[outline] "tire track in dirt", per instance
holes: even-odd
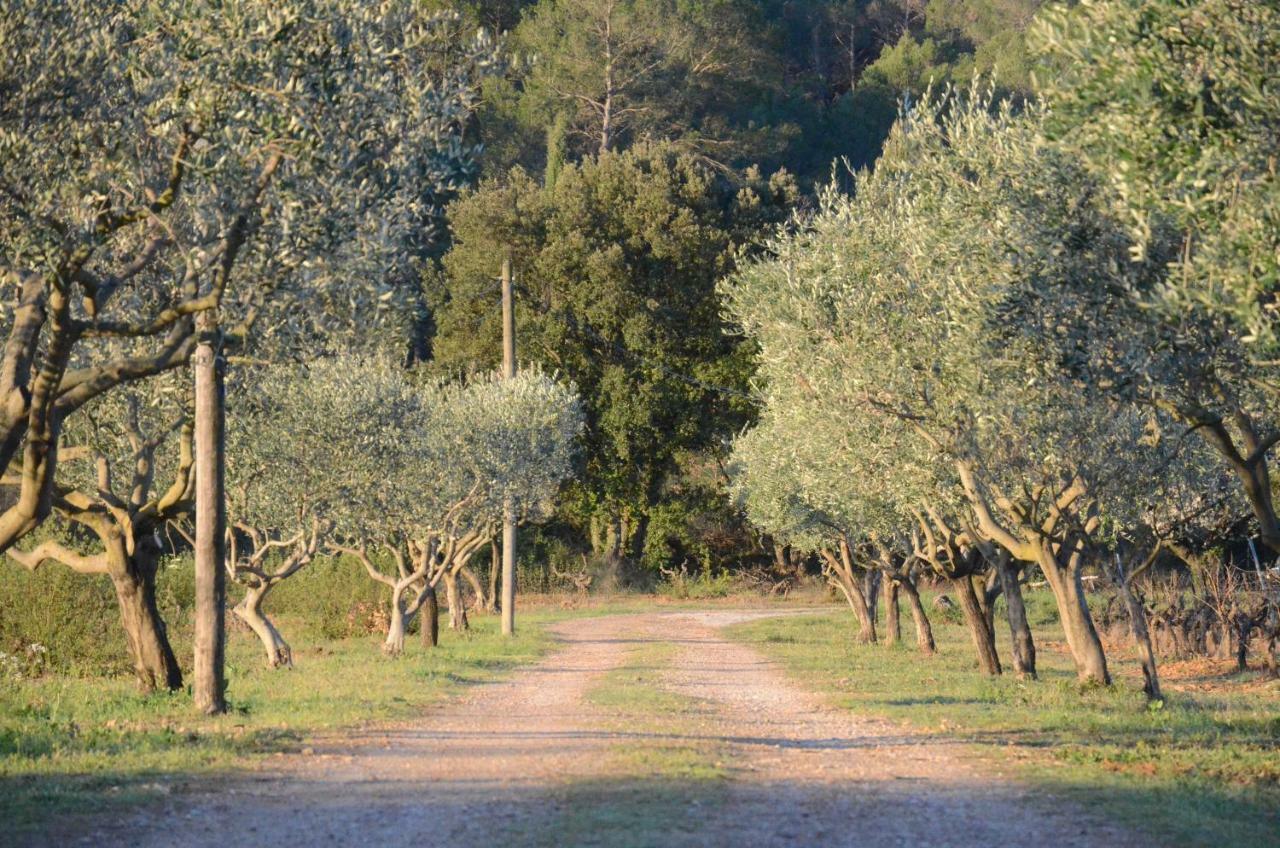
[[[567,779],[589,779],[605,758],[613,740],[599,730],[584,697],[592,682],[622,662],[636,626],[629,615],[565,621],[551,629],[565,647],[505,681],[481,685],[461,697],[444,702],[417,721],[321,736],[310,741],[306,753],[269,758],[259,773],[238,776],[221,786],[207,786],[94,828],[69,844],[152,848],[227,848],[260,844],[278,848],[360,845],[383,847],[484,844],[493,833],[516,828],[537,828],[554,819],[558,810],[544,802],[544,788]],[[46,844],[68,845],[56,837]]]
[[[1093,817],[1075,804],[1061,802],[995,775],[962,752],[962,746],[939,737],[913,734],[889,724],[825,706],[820,699],[789,680],[781,669],[753,648],[725,639],[720,629],[745,618],[732,612],[687,614],[682,645],[665,680],[673,692],[703,704],[696,726],[700,735],[723,738],[729,749],[730,779],[727,799],[707,817],[707,829],[755,846],[967,846],[1024,845],[1043,840],[1056,847],[1152,845],[1144,838]]]
[[[332,735],[312,741],[310,753],[271,758],[262,768],[76,832],[52,834],[47,844],[207,848],[262,844],[273,848],[363,844],[385,848],[486,844],[638,846],[990,846],[1047,841],[1055,846],[1137,846],[1150,844],[1079,810],[992,775],[960,755],[953,744],[825,707],[752,648],[725,639],[721,627],[778,612],[713,612],[605,616],[567,621],[552,628],[564,647],[501,683],[482,685],[410,723]],[[661,797],[663,806],[640,829],[600,834],[578,831],[568,843],[558,838],[560,825],[586,804],[627,804],[642,801],[660,775],[618,771],[619,746],[642,747],[666,743],[698,746],[724,759],[729,777],[704,797]],[[659,731],[629,732],[617,714],[592,706],[587,694],[602,676],[623,665],[632,650],[664,641],[677,645],[661,681],[686,707],[660,718]],[[606,795],[582,790],[608,786]]]

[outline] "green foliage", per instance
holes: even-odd
[[[678,600],[703,600],[727,597],[738,587],[733,575],[727,571],[713,572],[709,569],[703,569],[692,575],[683,570],[671,572],[657,588],[659,594]]]
[[[463,135],[478,101],[480,80],[498,67],[497,48],[485,32],[464,34],[457,14],[428,15],[414,0],[369,3],[332,0],[209,2],[76,0],[57,4],[22,1],[7,5],[0,29],[0,298],[0,331],[6,338],[0,385],[0,465],[6,468],[4,488],[20,494],[0,515],[0,547],[10,546],[48,517],[61,422],[113,388],[185,365],[194,346],[197,314],[226,340],[266,352],[324,349],[340,331],[372,347],[385,342],[385,329],[413,317],[419,262],[440,243],[439,208],[471,175],[478,148]]]
[[[86,576],[61,567],[46,567],[32,573],[7,560],[0,560],[0,651],[22,655],[33,643],[45,648],[39,669],[46,673],[82,677],[106,675],[132,679],[133,666],[120,632],[119,612],[111,582],[104,576]],[[157,603],[181,663],[190,643],[189,626],[194,594],[194,583],[189,560],[170,559],[157,572]]]
[[[131,669],[119,635],[115,599],[110,582],[105,577],[89,578],[61,568],[50,568],[31,573],[9,561],[0,564],[0,650],[12,655],[24,655],[32,644],[43,646],[47,651],[43,665],[51,671],[74,674],[95,667],[122,673]]]
[[[477,528],[501,519],[504,500],[511,502],[520,518],[535,520],[546,514],[562,480],[571,474],[575,443],[581,427],[581,412],[574,390],[534,368],[507,382],[492,375],[476,375],[467,382],[414,384],[411,374],[385,359],[321,359],[304,366],[272,366],[253,376],[242,401],[233,407],[228,443],[233,512],[248,524],[286,537],[318,521],[328,524],[339,539],[384,539],[389,534],[434,533]]]
[[[1045,294],[1078,316],[1072,330],[1059,334],[1060,349],[1083,380],[1128,401],[1159,409],[1214,450],[1222,469],[1236,477],[1267,545],[1280,550],[1280,525],[1272,499],[1269,466],[1277,415],[1274,296],[1280,276],[1280,190],[1274,155],[1280,140],[1280,116],[1274,91],[1280,80],[1280,7],[1274,2],[1181,2],[1177,0],[1121,0],[1052,8],[1034,30],[1033,49],[1041,64],[1040,86],[1046,105],[1045,133],[1056,150],[1079,161],[1096,186],[1097,203],[1120,226],[1129,261],[1116,260],[1126,279],[1118,290],[1087,280]],[[1150,438],[1171,440],[1178,432],[1153,420]]]
[[[1153,294],[1173,321],[1186,311],[1204,310],[1233,324],[1235,335],[1269,359],[1278,343],[1273,301],[1280,286],[1280,182],[1274,157],[1280,142],[1280,4],[1273,1],[1093,0],[1068,7],[1054,7],[1034,33],[1037,53],[1046,65],[1040,88],[1050,107],[1049,129],[1068,149],[1079,153],[1111,191],[1109,201],[1126,224],[1136,258],[1162,253],[1162,242],[1172,239],[1176,247],[1163,285]]]
[[[421,254],[439,241],[438,208],[469,179],[477,149],[463,140],[461,128],[477,104],[479,81],[499,66],[494,43],[485,33],[463,35],[458,15],[427,15],[413,1],[369,5],[333,0],[225,3],[143,0],[122,4],[80,0],[66,4],[18,3],[0,26],[0,44],[6,57],[0,76],[0,161],[5,162],[0,205],[0,239],[7,247],[0,283],[8,298],[29,274],[52,272],[83,287],[87,300],[74,308],[99,331],[77,340],[91,356],[101,336],[149,340],[183,324],[182,316],[221,304],[228,327],[271,315],[260,330],[269,336],[309,327],[327,329],[356,312],[373,321]]]
[[[774,154],[792,132],[786,125],[759,126],[753,108],[782,88],[782,68],[777,56],[758,38],[767,22],[751,4],[728,0],[679,4],[669,0],[544,0],[528,9],[511,35],[511,50],[530,59],[516,86],[509,84],[491,86],[492,116],[514,136],[496,139],[513,149],[522,138],[537,137],[550,127],[563,126],[559,137],[578,158],[646,140],[668,139],[727,163]],[[506,159],[537,167],[538,163],[510,148]],[[547,145],[549,159],[555,147]]]
[[[456,242],[444,262],[447,286],[437,312],[436,368],[465,370],[497,361],[500,330],[493,285],[501,256],[510,249],[519,287],[517,314],[519,356],[561,371],[580,389],[586,414],[584,473],[579,491],[584,514],[618,515],[625,506],[642,513],[656,502],[680,455],[712,447],[752,414],[745,393],[749,349],[724,329],[714,283],[765,225],[780,220],[796,197],[793,185],[783,174],[767,180],[753,171],[734,182],[668,146],[635,149],[566,168],[551,187],[541,187],[518,169],[505,180],[491,180],[450,207]]]
[[[533,172],[558,173],[561,142],[573,161],[601,150],[603,110],[610,77],[605,55],[613,55],[614,102],[609,147],[664,139],[727,166],[787,167],[807,182],[828,177],[834,160],[846,156],[858,167],[872,162],[895,118],[900,98],[919,96],[931,81],[966,83],[975,76],[995,74],[1008,92],[1027,94],[1031,79],[1022,36],[1041,0],[888,0],[872,3],[855,0],[704,0],[692,3],[669,0],[544,0],[529,4],[511,35],[511,49],[519,58],[506,77],[489,82],[481,122],[487,144],[486,161],[498,172],[517,162]]]
[[[966,465],[1011,517],[1013,499],[1058,489],[1072,480],[1086,493],[1068,506],[1079,515],[1099,507],[1133,530],[1139,510],[1162,511],[1163,524],[1188,502],[1202,508],[1224,490],[1220,473],[1197,452],[1149,433],[1172,422],[1081,381],[1077,359],[1110,348],[1096,295],[1118,291],[1150,270],[1126,261],[1124,229],[1097,201],[1088,176],[1039,137],[1040,110],[1015,111],[973,88],[967,96],[945,94],[924,99],[896,125],[873,172],[860,174],[852,196],[828,189],[816,214],[775,238],[765,259],[747,266],[723,286],[732,312],[761,346],[760,375],[765,403],[759,429],[739,438],[735,452],[738,496],[752,518],[768,530],[812,548],[823,536],[901,533],[924,504],[945,512],[979,496],[976,489],[961,496],[956,470]],[[1192,494],[1162,508],[1183,481]]]
[[[273,619],[289,621],[290,632],[298,632],[308,645],[324,640],[360,638],[379,630],[386,605],[387,590],[383,585],[370,580],[362,569],[345,559],[320,555],[297,574],[282,582],[273,590],[264,603],[264,608]]]

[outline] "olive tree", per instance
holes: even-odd
[[[883,475],[866,479],[903,514],[917,510],[961,524],[950,533],[961,549],[982,539],[1039,568],[1049,581],[1080,678],[1108,682],[1109,672],[1081,583],[1111,482],[1144,473],[1133,447],[1146,422],[1132,408],[1086,388],[1046,339],[1063,317],[1034,292],[1081,279],[1124,284],[1122,229],[1091,203],[1087,180],[1040,140],[1036,109],[1018,115],[974,91],[968,96],[931,96],[906,113],[895,128],[873,173],[860,174],[852,197],[827,191],[818,212],[770,244],[773,257],[738,273],[725,287],[733,313],[762,345],[761,368],[769,386],[801,382],[848,440],[908,449],[885,465]],[[912,473],[923,462],[929,473]]]
[[[304,473],[250,443],[248,449],[258,457],[245,467],[245,474],[260,466],[280,481],[293,474],[306,505],[270,494],[276,505],[261,504],[259,517],[243,521],[289,539],[317,520],[328,524],[329,550],[354,557],[372,578],[390,590],[390,616],[384,651],[391,656],[403,651],[406,628],[442,581],[455,587],[459,573],[490,538],[501,519],[503,500],[512,503],[519,519],[537,519],[547,513],[561,482],[571,474],[575,444],[582,428],[582,412],[575,390],[534,368],[511,380],[479,375],[467,382],[415,384],[414,376],[382,357],[319,360],[276,378],[289,382],[287,401],[282,390],[263,394],[259,426],[279,428],[279,438],[307,443],[291,450],[311,464]],[[454,605],[456,623],[461,624],[461,607]]]
[[[756,426],[736,438],[729,465],[732,495],[751,521],[783,543],[820,555],[828,582],[844,596],[859,623],[858,642],[875,642],[874,599],[865,589],[862,575],[877,568],[884,572],[885,585],[901,588],[907,596],[922,653],[934,652],[931,627],[918,594],[910,559],[904,555],[903,518],[866,482],[887,472],[885,444],[850,437],[842,421],[834,420],[795,382],[769,383],[766,392],[769,403]],[[892,618],[897,595],[886,590],[886,614]]]
[[[272,328],[301,322],[321,327],[355,303],[384,304],[402,259],[438,233],[434,211],[462,183],[475,151],[462,140],[481,77],[497,60],[489,38],[462,39],[457,16],[429,17],[410,0],[370,4],[339,0],[256,0],[229,6],[211,0],[47,3],[19,0],[0,21],[0,294],[6,305],[0,324],[5,341],[0,369],[0,470],[15,495],[0,515],[0,549],[7,548],[41,522],[51,510],[62,422],[92,399],[120,385],[185,365],[198,340],[241,339],[287,288],[309,295],[273,315]]]
[[[145,693],[160,687],[177,690],[182,684],[182,675],[156,602],[156,575],[170,523],[187,518],[192,507],[193,481],[192,430],[186,390],[172,375],[95,399],[69,425],[62,459],[65,464],[52,491],[52,507],[69,525],[89,531],[97,548],[86,551],[72,539],[50,536],[28,550],[10,547],[8,557],[33,570],[47,562],[56,562],[83,574],[106,575],[113,584],[130,655],[139,686]]]
[[[337,362],[323,361],[310,365],[277,365],[245,370],[234,383],[228,418],[228,555],[225,567],[229,578],[242,586],[245,594],[232,610],[261,639],[268,667],[292,666],[292,649],[261,606],[273,589],[312,561],[354,486],[350,457],[334,453],[349,438],[354,422],[367,422],[385,396],[353,393],[356,383],[376,386],[380,379],[388,379],[376,362],[352,361],[341,367]],[[373,453],[369,461],[378,461],[384,454]]]
[[[1131,262],[1151,269],[1122,291],[1085,286],[1077,297],[1093,296],[1092,314],[1105,344],[1091,345],[1090,367],[1121,397],[1161,409],[1212,447],[1247,497],[1265,545],[1280,551],[1280,529],[1271,482],[1270,456],[1280,437],[1277,413],[1280,337],[1275,301],[1280,281],[1280,182],[1274,153],[1280,145],[1280,4],[1272,0],[1207,0],[1191,3],[1180,0],[1093,1],[1051,6],[1030,35],[1031,50],[1041,65],[1037,88],[1047,104],[1046,133],[1057,148],[1079,157],[1097,184],[1102,203],[1122,224]]]

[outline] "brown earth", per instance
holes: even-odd
[[[754,649],[723,638],[722,627],[771,612],[672,612],[579,619],[556,625],[563,649],[501,683],[484,685],[409,724],[322,738],[297,755],[271,758],[267,766],[221,785],[206,786],[109,821],[58,844],[164,846],[466,846],[502,843],[508,846],[959,846],[1141,846],[1152,841],[1100,820],[1073,804],[1016,783],[969,754],[961,745],[827,707]],[[641,684],[663,689],[659,712],[595,706],[589,693],[632,656],[663,656]],[[654,753],[673,750],[684,758],[675,765]]]

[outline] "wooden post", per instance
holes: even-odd
[[[224,391],[222,370],[215,341],[205,326],[194,355],[195,411],[194,432],[196,488],[195,549],[195,617],[193,695],[196,708],[208,715],[226,711],[224,670],[226,593],[224,562],[225,551],[224,450]]]
[[[504,505],[504,515],[502,535],[503,563],[502,568],[501,629],[504,636],[514,635],[515,589],[517,542],[515,509],[509,498]],[[514,311],[511,259],[509,251],[503,259],[502,268],[503,372],[504,379],[513,379],[516,374]]]

